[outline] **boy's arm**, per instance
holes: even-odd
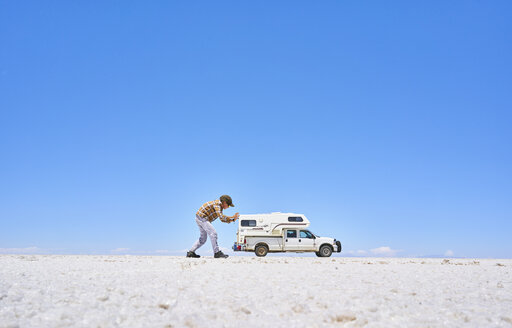
[[[229,216],[225,216],[226,220],[225,221],[221,219],[223,222],[230,223],[235,221],[239,219],[239,213],[237,212],[238,213],[234,213],[236,214],[230,217]]]

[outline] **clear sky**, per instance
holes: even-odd
[[[183,254],[199,236],[194,216],[201,204],[225,194],[232,195],[236,208],[225,211],[227,215],[265,213],[274,211],[304,213],[310,220],[313,233],[341,239],[346,255],[512,257],[512,1],[450,1],[0,1],[0,252],[103,254]],[[229,248],[235,240],[235,226],[215,221],[221,247]],[[197,253],[211,256],[210,241]]]

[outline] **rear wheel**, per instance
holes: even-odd
[[[255,254],[259,257],[263,257],[267,255],[268,251],[268,247],[265,245],[258,245],[255,249]]]
[[[332,249],[331,247],[327,245],[323,245],[320,249],[319,252],[321,257],[330,257],[332,253]]]

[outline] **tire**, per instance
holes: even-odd
[[[255,254],[259,257],[263,257],[267,255],[268,251],[268,247],[265,245],[258,245],[255,249]]]
[[[315,252],[315,253],[317,257],[321,257],[321,256],[320,252]]]
[[[319,252],[321,257],[330,257],[332,253],[332,248],[328,245],[323,245],[322,247],[321,245]]]

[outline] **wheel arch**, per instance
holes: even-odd
[[[257,242],[259,243],[255,244],[254,249],[255,249],[260,246],[264,246],[268,249],[266,250],[269,250],[269,245],[267,243],[263,242]]]
[[[319,252],[320,250],[323,246],[327,246],[331,248],[331,252],[332,250],[334,253],[334,249],[333,245],[332,245],[328,243],[324,243],[320,245],[318,249]]]

